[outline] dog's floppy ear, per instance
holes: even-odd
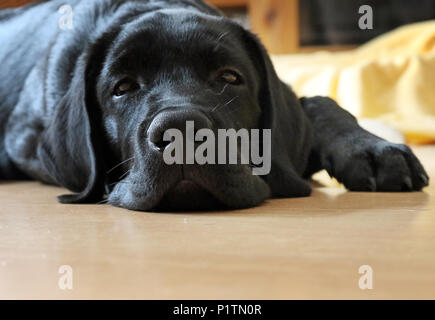
[[[61,100],[45,131],[38,148],[38,155],[45,168],[54,181],[77,194],[59,196],[59,201],[63,203],[87,203],[100,201],[104,194],[104,178],[101,173],[102,169],[100,127],[101,120],[94,88],[96,79],[96,72],[95,50],[87,50],[81,54],[77,62],[71,82],[68,90]]]
[[[272,130],[272,136],[271,173],[264,178],[269,185],[275,197],[291,197],[308,196],[311,192],[309,185],[301,177],[306,165],[311,142],[311,126],[295,94],[278,77],[267,51],[256,36],[244,30],[244,42],[259,74],[260,84],[259,99],[262,110],[262,128]]]

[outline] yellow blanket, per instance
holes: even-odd
[[[286,83],[290,84],[299,96],[325,95],[334,98],[343,107],[359,118],[374,118],[379,119],[399,129],[411,143],[435,143],[435,20],[406,26],[384,35],[357,49],[341,53],[334,53],[322,52],[310,54],[300,54],[280,56],[274,56],[273,60],[279,75]]]

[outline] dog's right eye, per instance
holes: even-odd
[[[114,95],[117,97],[120,97],[132,91],[137,89],[139,85],[133,80],[131,79],[123,79],[123,80],[119,82],[116,86],[114,91]]]
[[[223,70],[220,74],[220,79],[227,83],[227,84],[234,85],[239,85],[243,83],[242,77],[239,72],[236,72],[238,71],[227,69],[229,70]]]

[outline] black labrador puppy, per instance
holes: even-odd
[[[227,208],[245,208],[258,205],[270,197],[301,197],[310,195],[310,187],[304,179],[323,168],[353,191],[417,191],[428,185],[428,177],[420,163],[408,147],[389,143],[360,128],[355,118],[330,99],[322,97],[300,99],[278,78],[267,52],[257,38],[237,24],[222,16],[219,11],[199,0],[53,0],[17,9],[0,11],[0,178],[4,180],[30,177],[48,183],[63,186],[76,193],[59,197],[62,203],[91,203],[106,201],[113,205],[136,210]],[[252,175],[252,164],[183,164],[167,165],[162,154],[172,144],[163,137],[166,130],[173,128],[183,129],[188,121],[194,121],[196,129],[271,129],[271,156],[270,171],[264,176]],[[69,4],[69,27],[59,12],[59,7]]]

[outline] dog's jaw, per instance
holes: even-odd
[[[223,167],[214,165],[198,166],[185,166],[182,171],[174,167],[166,169],[162,175],[158,175],[151,180],[150,172],[143,171],[139,172],[135,171],[118,183],[110,194],[108,199],[110,204],[132,210],[143,211],[160,211],[205,210],[225,208],[241,209],[257,206],[270,197],[270,189],[266,182],[258,176],[252,175],[249,167],[242,165],[227,165]]]

